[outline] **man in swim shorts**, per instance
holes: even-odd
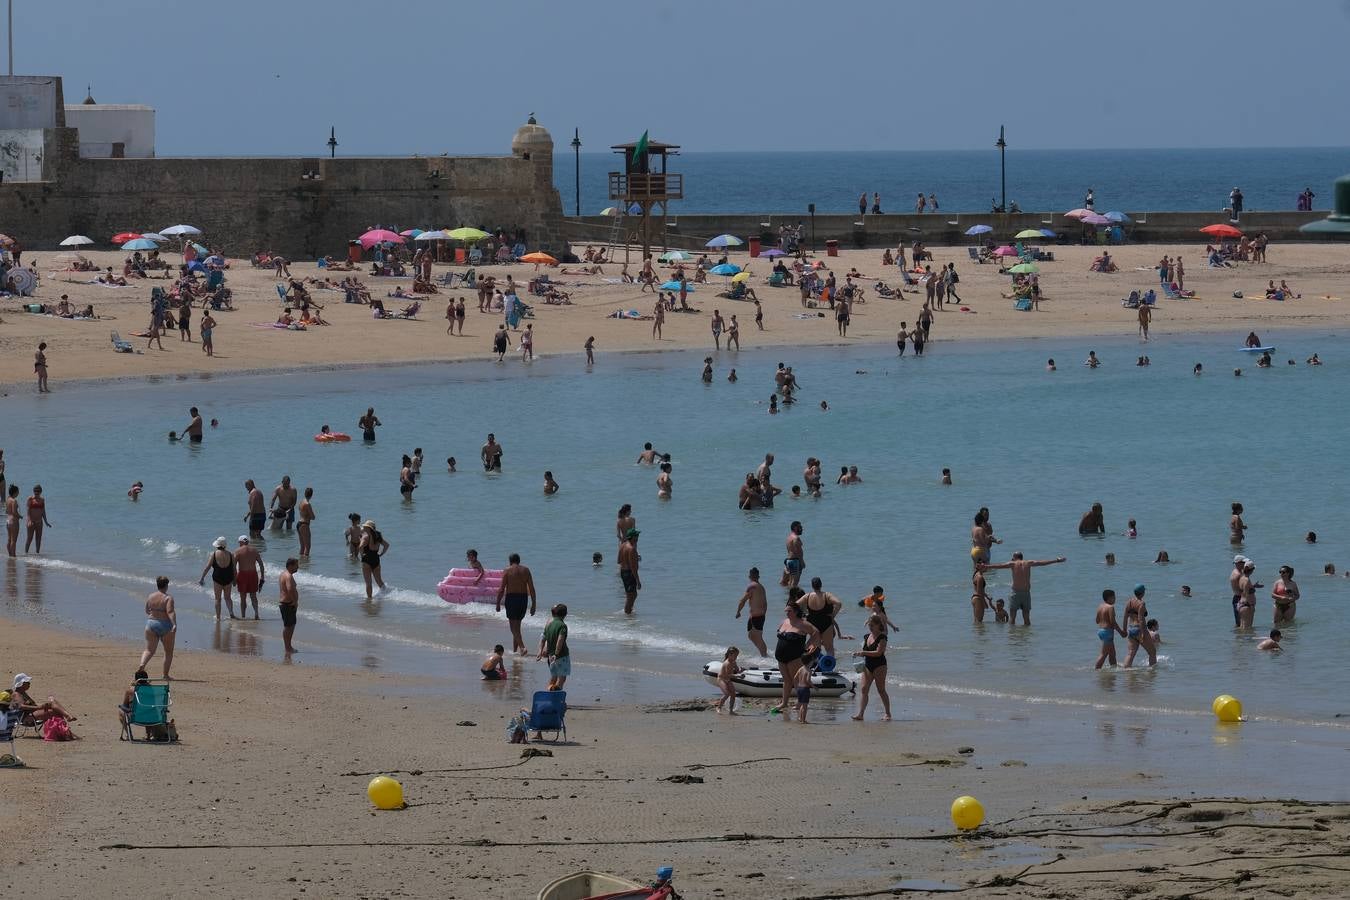
[[[521,559],[519,553],[512,553],[509,558],[509,565],[503,570],[502,579],[496,598],[496,610],[500,612],[504,604],[513,641],[512,652],[527,653],[528,649],[521,634],[521,622],[528,608],[529,615],[536,615],[536,593],[530,570],[521,564]]]
[[[298,560],[292,557],[287,559],[284,570],[279,579],[280,596],[279,606],[283,627],[284,652],[289,655],[295,652],[292,642],[292,638],[296,624],[299,599],[298,589],[294,575],[298,568]]]
[[[784,561],[784,568],[780,584],[791,589],[798,587],[804,567],[803,527],[801,521],[793,521],[790,526],[790,532],[786,540],[786,557]]]
[[[537,659],[547,658],[550,675],[548,690],[553,691],[562,690],[571,671],[570,649],[568,643],[568,630],[564,620],[567,614],[567,605],[559,603],[551,609],[553,618],[545,627],[540,641]]]
[[[184,429],[183,434],[186,435],[190,443],[201,443],[203,439],[203,427],[202,418],[199,413],[198,408],[194,406],[189,411],[192,418],[188,426]]]
[[[265,500],[262,493],[256,486],[254,480],[250,479],[245,481],[244,485],[248,493],[247,499],[248,509],[245,518],[248,523],[250,533],[255,536],[260,536],[266,523],[267,518]]]
[[[767,598],[765,589],[760,582],[760,573],[757,567],[752,567],[749,571],[749,583],[738,603],[735,617],[739,619],[742,611],[748,603],[749,611],[746,628],[748,638],[763,656],[768,656],[767,646],[763,638],[763,633],[767,612]]]
[[[640,533],[636,528],[629,528],[624,535],[624,541],[620,546],[618,552],[618,563],[625,596],[624,612],[632,615],[638,592],[642,587],[639,572],[640,557],[637,550],[637,544]]]
[[[269,507],[273,512],[273,527],[279,529],[284,524],[289,529],[294,525],[298,493],[296,488],[292,486],[289,474],[281,478],[281,482],[274,490]]]
[[[496,442],[495,434],[489,432],[486,442],[480,450],[480,455],[485,471],[490,472],[501,472],[502,446]]]
[[[257,593],[265,581],[265,567],[260,554],[251,546],[249,536],[241,535],[238,539],[238,547],[235,553],[236,571],[236,585],[240,600],[240,617],[246,618],[249,597],[252,597],[255,621],[259,617]]]
[[[1097,636],[1102,645],[1095,666],[1096,670],[1101,668],[1108,661],[1113,668],[1116,664],[1116,656],[1114,637],[1117,632],[1126,637],[1125,631],[1116,623],[1114,606],[1115,596],[1114,591],[1105,588],[1102,593],[1102,600],[1097,609],[1095,622],[1098,627]]]
[[[1022,611],[1024,624],[1030,626],[1031,590],[1031,569],[1065,562],[1066,558],[1061,556],[1051,560],[1024,560],[1022,552],[1016,551],[1009,562],[1000,564],[978,564],[982,570],[1010,569],[1012,573],[1012,581],[1008,603],[1009,615],[1009,624],[1015,624],[1018,610]]]

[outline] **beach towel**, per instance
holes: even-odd
[[[823,318],[826,316],[822,311],[817,313],[800,313],[794,314],[793,318],[800,319],[808,319]]]

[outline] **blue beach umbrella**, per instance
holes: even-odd
[[[741,271],[740,267],[729,263],[724,263],[713,267],[708,271],[712,274],[726,276],[735,275]]]
[[[679,281],[671,280],[660,285],[660,290],[679,291],[681,286]],[[691,293],[695,292],[695,287],[693,283],[686,282],[686,292]]]
[[[1123,223],[1132,221],[1127,215],[1119,211],[1110,211],[1105,213],[1105,217],[1112,222],[1117,223]]]
[[[706,247],[713,248],[718,247],[739,246],[744,243],[741,239],[729,234],[723,234],[715,237],[706,243]]]
[[[1040,229],[1041,235],[1047,238],[1056,238],[1057,234],[1052,230],[1047,228],[1048,229]]]
[[[769,249],[761,251],[760,256],[770,258],[780,257],[786,255],[784,251],[778,248],[769,248]]]
[[[973,226],[965,231],[966,236],[973,236],[992,232],[992,227],[984,224],[979,224]]]
[[[138,238],[126,242],[121,245],[121,249],[130,250],[155,250],[159,249],[159,245],[155,241],[145,238]]]

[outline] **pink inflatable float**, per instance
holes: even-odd
[[[482,579],[475,584],[479,574],[476,570],[468,568],[453,568],[437,587],[437,593],[446,602],[458,604],[473,602],[495,603],[497,592],[501,585],[502,570],[485,569]]]

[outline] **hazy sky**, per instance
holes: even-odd
[[[793,0],[572,0],[407,0],[394,4],[329,0],[230,0],[222,4],[140,0],[15,0],[16,73],[64,75],[67,103],[83,100],[86,83],[100,102],[144,103],[156,108],[159,155],[322,154],[332,124],[344,155],[505,153],[514,130],[532,110],[562,146],[578,125],[587,152],[652,131],[653,136],[696,150],[985,148],[1005,123],[1011,145],[1024,148],[1350,146],[1350,117],[1344,113],[1345,56],[1350,0],[1142,0],[1110,4],[1088,0],[936,0],[844,0],[828,3]]]

